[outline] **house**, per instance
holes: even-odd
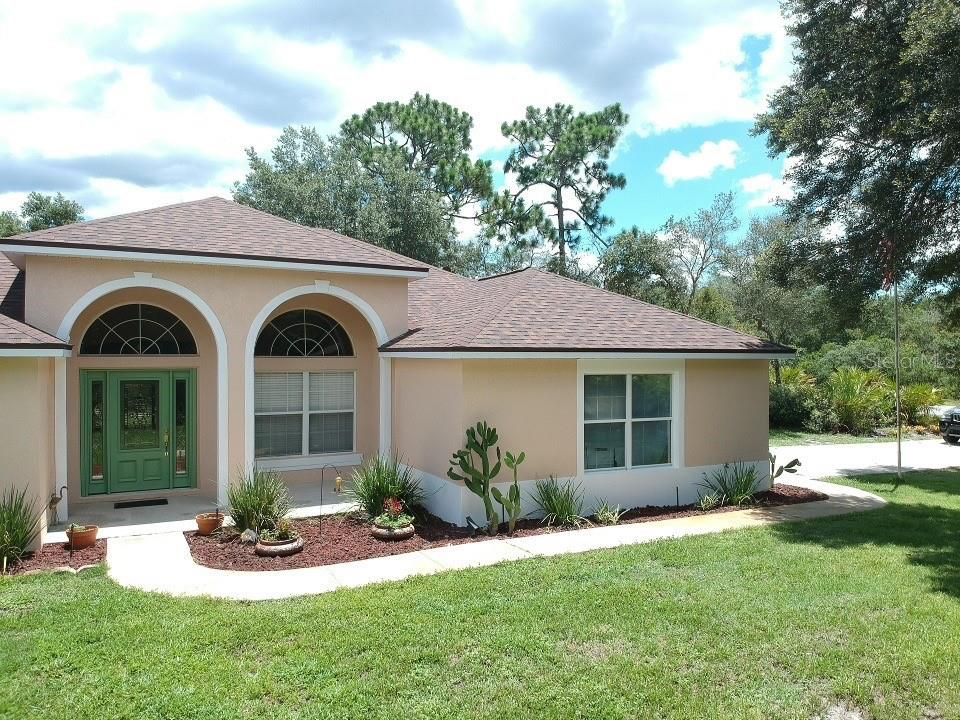
[[[423,476],[430,510],[452,523],[483,515],[479,499],[445,476],[450,455],[463,444],[465,427],[483,419],[499,428],[502,449],[527,452],[520,476],[528,492],[534,480],[552,475],[581,480],[588,503],[597,497],[626,506],[693,502],[704,472],[737,459],[767,467],[768,360],[789,357],[793,351],[734,331],[534,269],[473,281],[334,232],[307,228],[220,198],[200,200],[0,239],[0,485],[28,486],[41,501],[62,494],[56,513],[62,522],[83,502],[191,494],[225,503],[228,484],[238,468],[256,465],[279,470],[289,484],[315,483],[324,465],[346,469],[377,453],[397,452]]]

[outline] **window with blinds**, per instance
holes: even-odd
[[[354,451],[355,403],[355,374],[350,372],[256,373],[255,378],[255,453],[257,458],[317,455]]]

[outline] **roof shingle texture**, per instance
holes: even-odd
[[[57,348],[68,349],[69,345],[58,338],[28,325],[23,322],[25,281],[24,272],[9,262],[5,256],[0,253],[0,348],[6,349],[10,348],[21,349],[30,347],[37,348]]]
[[[188,254],[200,256],[249,258],[254,260],[353,266],[403,270],[426,271],[427,266],[410,258],[332,231],[303,226],[219,197],[210,198],[37,231],[6,238],[4,242],[45,246],[73,246],[78,248],[123,250],[139,252]]]
[[[648,352],[793,352],[787,348],[752,336],[537,269],[530,269],[475,281],[432,268],[428,277],[411,282],[409,288],[409,333],[386,344],[385,349],[414,351],[449,350]]]

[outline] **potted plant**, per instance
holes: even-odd
[[[219,506],[214,512],[207,512],[196,515],[197,531],[198,535],[206,536],[210,535],[222,527],[224,519],[224,515],[219,512]]]
[[[405,507],[402,501],[396,498],[388,498],[384,503],[384,512],[375,518],[371,530],[371,534],[381,540],[401,540],[411,538],[414,533],[413,517],[405,512]]]
[[[281,519],[274,527],[261,530],[258,535],[254,550],[255,554],[264,557],[285,557],[300,552],[304,546],[304,541],[295,530],[289,520]]]
[[[79,550],[93,546],[96,542],[98,530],[98,526],[94,525],[84,525],[75,523],[71,523],[66,529],[66,533],[68,540],[68,544],[71,550]]]

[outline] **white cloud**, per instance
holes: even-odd
[[[793,196],[794,190],[791,182],[784,177],[796,162],[791,158],[787,158],[784,163],[783,170],[780,178],[768,173],[762,173],[740,179],[740,188],[748,197],[747,208],[754,209],[772,206],[779,202],[790,200]]]
[[[710,178],[719,169],[732,169],[736,166],[737,156],[740,150],[739,144],[732,140],[725,139],[718,142],[706,141],[695,151],[685,154],[672,149],[657,169],[667,185],[672,186],[679,181]]]

